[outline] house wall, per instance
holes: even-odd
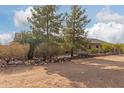
[[[89,48],[90,49],[101,49],[102,48],[102,44],[98,43],[90,43]],[[113,48],[111,52],[111,53],[116,54],[122,54],[123,52],[123,50],[119,48]]]
[[[93,49],[96,48],[97,49],[101,48],[101,44],[97,43],[90,43],[89,48],[89,49]]]

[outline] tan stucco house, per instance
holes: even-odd
[[[91,49],[95,49],[93,48],[97,49],[101,49],[103,44],[107,44],[108,42],[107,42],[100,40],[92,38],[87,39],[89,40],[89,43],[88,48]],[[111,53],[115,54],[119,54],[123,53],[122,49],[120,48],[113,48],[111,52]],[[109,44],[110,44],[111,43],[109,43]]]
[[[90,44],[89,43],[89,47],[88,45],[89,49],[95,48],[98,49],[102,47],[102,44],[107,43],[107,42],[101,40],[90,38],[88,39]]]

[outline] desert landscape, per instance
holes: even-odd
[[[122,6],[99,6],[67,5],[30,5],[19,5],[17,6],[0,6],[1,11],[0,18],[1,20],[0,25],[4,28],[0,28],[0,88],[123,88],[124,86],[124,22],[122,21],[124,18],[124,14],[120,14],[121,12]],[[119,9],[115,13],[114,9]]]
[[[23,88],[25,87],[32,88],[38,87],[36,88],[41,88],[60,87],[79,87],[77,88],[84,87],[82,88],[88,87],[92,88],[93,87],[111,87],[124,87],[124,55],[112,55],[110,56],[96,57],[92,58],[76,59],[69,61],[71,62],[59,63],[52,63],[44,65],[38,66],[25,66],[21,65],[13,67],[14,66],[11,66],[7,68],[2,69],[0,72],[0,87],[9,87],[7,88],[14,87]]]

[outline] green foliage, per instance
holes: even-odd
[[[55,41],[57,38],[53,38],[56,36],[54,35],[58,35],[60,30],[62,27],[62,22],[63,20],[62,13],[57,13],[57,12],[59,8],[59,6],[53,5],[47,5],[43,6],[34,6],[33,11],[32,9],[32,14],[33,14],[31,19],[29,19],[29,21],[31,24],[31,29],[32,29],[40,33],[45,36],[45,38],[44,42],[48,42],[47,43]]]
[[[124,54],[124,45],[122,44],[113,44],[113,48],[116,49],[117,54],[119,54],[123,52]]]
[[[78,49],[82,49],[86,48],[86,47],[88,40],[86,38],[87,34],[85,30],[86,25],[91,21],[89,20],[87,14],[86,16],[86,12],[84,8],[83,11],[80,6],[76,5],[75,5],[71,7],[71,14],[67,14],[66,19],[66,27],[64,31],[64,38],[66,47],[70,48],[72,57],[73,55],[73,53],[75,49],[80,48]]]
[[[46,6],[48,5],[44,6],[34,6],[33,10],[32,11],[32,17],[30,18],[28,18],[28,20],[30,23],[31,31],[25,32],[20,33],[16,34],[15,39],[15,41],[19,42],[23,44],[27,44],[28,42],[29,46],[29,50],[28,55],[27,55],[29,59],[33,58],[34,53],[35,49],[39,44],[43,42],[46,43],[47,43],[47,45],[45,49],[45,51],[49,52],[49,46],[48,48],[50,42],[51,43],[55,43],[55,42],[60,40],[61,38],[55,35],[58,35],[60,30],[61,27],[62,29],[62,14],[56,13],[59,7],[58,6],[50,5]]]
[[[37,35],[35,31],[29,31],[27,32],[16,33],[15,36],[14,41],[17,42],[21,43],[22,44],[29,44],[29,51],[27,55],[28,59],[32,59],[33,57],[34,51],[37,45],[38,45],[44,40],[43,36],[39,36],[38,32]]]
[[[31,10],[32,12],[32,17],[30,18],[28,18],[29,24],[30,22],[30,27],[31,31],[22,32],[17,34],[16,33],[15,40],[17,42],[19,42],[23,44],[29,44],[29,51],[27,56],[30,60],[33,57],[35,49],[38,52],[41,48],[41,53],[39,52],[41,54],[45,55],[46,56],[50,56],[57,55],[63,53],[67,50],[69,50],[71,53],[72,55],[73,50],[82,49],[82,50],[86,49],[87,44],[88,42],[87,37],[86,39],[87,33],[85,32],[85,28],[86,26],[89,22],[90,21],[85,13],[86,13],[85,9],[82,10],[80,6],[75,5],[71,7],[72,9],[72,10],[71,14],[67,14],[66,17],[63,17],[63,14],[58,12],[59,6],[53,5],[47,5],[43,6],[33,6],[35,7]],[[66,18],[66,25],[63,22],[64,18]],[[63,27],[66,26],[64,32],[63,31]],[[64,34],[64,38],[63,36]],[[35,54],[37,54],[36,52]]]
[[[102,51],[102,49],[92,48],[93,49],[89,49],[88,52],[92,54],[101,53]]]
[[[121,46],[122,51],[124,54],[124,44],[120,44]]]
[[[102,47],[102,49],[104,53],[111,52],[112,52],[113,46],[112,44],[103,44]]]
[[[122,44],[113,44],[113,48],[117,48],[118,49],[122,48]]]

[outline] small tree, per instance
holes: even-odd
[[[35,49],[44,39],[42,35],[41,37],[39,33],[36,33],[36,31],[28,31],[30,32],[26,32],[16,33],[15,36],[14,41],[18,42],[22,44],[29,44],[29,50],[27,55],[28,59],[32,59],[34,54]]]

